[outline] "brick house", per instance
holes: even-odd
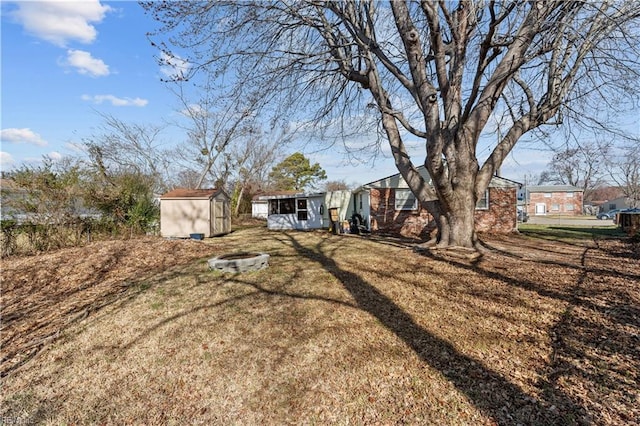
[[[397,234],[407,237],[420,238],[425,239],[436,227],[433,217],[424,209],[420,206],[415,197],[400,174],[396,174],[365,185],[355,190],[353,196],[354,206],[354,212],[360,214],[366,226],[373,232]],[[516,206],[517,200],[517,191],[521,184],[501,177],[493,177],[484,197],[477,203],[475,216],[476,222],[476,230],[480,232],[511,233],[517,228]],[[418,167],[426,182],[431,181],[424,167]]]
[[[567,216],[578,215],[582,215],[583,209],[583,193],[582,189],[568,185],[549,185],[547,186],[527,186],[524,191],[526,209],[529,215],[563,215]]]

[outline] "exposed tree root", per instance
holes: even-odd
[[[434,239],[430,240],[430,241],[414,246],[414,251],[425,254],[447,258],[448,257],[456,259],[465,260],[471,262],[477,262],[482,258],[483,254],[477,247],[472,248],[457,246],[438,247]]]

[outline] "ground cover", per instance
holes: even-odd
[[[67,249],[44,255],[2,261],[2,419],[54,424],[168,424],[200,423],[205,424],[631,424],[640,422],[640,290],[640,261],[636,247],[617,238],[554,238],[534,232],[519,235],[483,237],[485,255],[476,263],[413,251],[409,241],[341,236],[320,232],[270,232],[263,228],[250,228],[204,242],[152,240],[95,243],[81,249]],[[209,271],[205,261],[216,254],[253,251],[270,253],[270,268],[236,275]]]

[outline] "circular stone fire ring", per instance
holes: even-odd
[[[242,273],[245,272],[260,270],[268,267],[269,255],[264,253],[251,253],[246,252],[242,253],[225,254],[208,260],[209,269],[222,272]]]

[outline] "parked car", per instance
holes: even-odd
[[[624,210],[621,209],[614,209],[607,212],[599,213],[596,217],[597,219],[602,220],[606,220],[615,219],[617,213],[618,213]]]
[[[528,222],[529,218],[529,216],[527,212],[521,209],[518,209],[517,212],[517,218],[518,222],[522,222],[524,223]]]

